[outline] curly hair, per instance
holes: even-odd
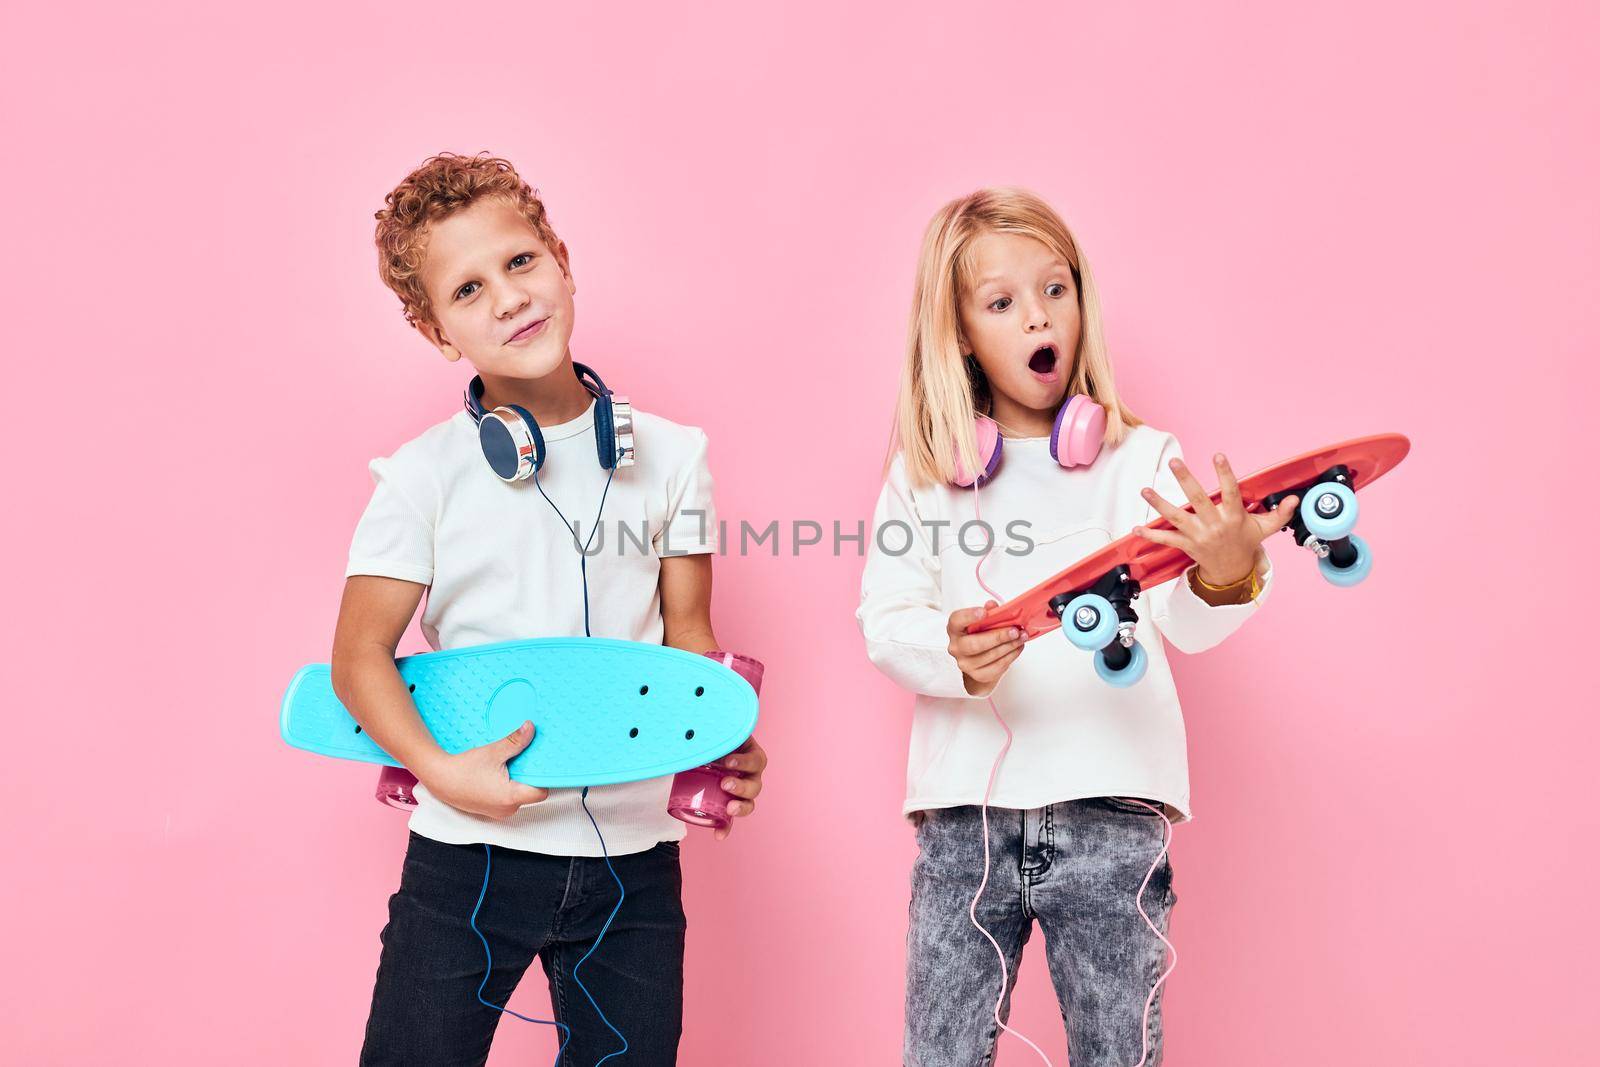
[[[377,221],[375,240],[379,255],[379,275],[384,284],[400,297],[404,318],[414,327],[423,322],[438,326],[420,276],[425,257],[428,227],[487,197],[502,197],[526,219],[553,254],[561,247],[541,200],[508,161],[480,151],[475,157],[443,152],[426,160],[385,197],[386,207],[374,214]]]

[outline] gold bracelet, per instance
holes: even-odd
[[[1232,591],[1245,584],[1255,575],[1254,565],[1249,574],[1234,582],[1223,586],[1215,586],[1207,582],[1200,576],[1198,565],[1194,570],[1195,580],[1205,589],[1215,592],[1227,592]]]
[[[1200,577],[1198,566],[1194,567],[1191,572],[1194,582],[1208,591],[1215,593],[1233,592],[1237,590],[1248,582],[1250,586],[1249,602],[1253,602],[1259,594],[1261,590],[1256,569],[1253,564],[1248,576],[1226,586],[1213,586]]]

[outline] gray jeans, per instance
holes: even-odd
[[[1140,1033],[1147,997],[1166,964],[1166,950],[1135,909],[1135,894],[1160,849],[1165,826],[1161,816],[1126,799],[1098,798],[1054,804],[1037,810],[989,808],[990,876],[976,914],[1005,953],[1010,984],[1036,917],[1043,931],[1047,961],[1067,1032],[1072,1067],[1133,1067],[1144,1048]],[[983,873],[983,830],[978,806],[919,812],[909,925],[904,1062],[907,1067],[986,1067],[993,1062],[998,1029],[992,1016],[1002,974],[994,949],[969,920],[968,909]],[[1175,899],[1170,863],[1162,861],[1141,898],[1145,911],[1165,935]],[[1160,993],[1150,1010],[1148,1067],[1161,1064]],[[1009,1016],[1011,988],[1007,988],[1001,1018]]]

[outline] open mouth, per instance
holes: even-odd
[[[1028,365],[1030,369],[1037,374],[1048,375],[1055,370],[1057,362],[1057,353],[1053,346],[1045,345],[1035,350],[1030,358]]]

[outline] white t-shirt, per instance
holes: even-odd
[[[387,576],[430,586],[420,625],[432,649],[444,650],[515,639],[580,636],[585,633],[581,558],[572,534],[532,481],[505,484],[491,470],[479,446],[477,425],[463,410],[369,465],[377,487],[353,537],[346,573]],[[581,417],[542,429],[548,452],[538,483],[590,545],[587,567],[591,635],[658,644],[664,635],[659,589],[660,556],[713,552],[716,528],[705,433],[635,409],[636,463],[617,470],[609,485],[597,458],[592,403]],[[419,783],[410,828],[420,835],[451,844],[487,843],[557,856],[600,856],[602,847],[574,789],[552,790],[548,798],[500,821],[463,812],[436,799]],[[612,855],[633,853],[685,836],[684,825],[666,814],[671,778],[591,788],[587,800]],[[604,511],[597,531],[595,519],[604,489]]]
[[[1097,678],[1090,653],[1080,651],[1055,632],[1031,640],[991,694],[1015,737],[996,780],[990,804],[1024,809],[1093,796],[1124,795],[1157,799],[1188,819],[1190,801],[1184,721],[1161,637],[1190,654],[1215,646],[1257,610],[1271,589],[1271,565],[1263,551],[1256,560],[1264,588],[1253,603],[1214,607],[1202,601],[1182,578],[1145,590],[1132,606],[1140,618],[1135,634],[1149,656],[1148,675],[1132,688],[1113,688]],[[915,694],[904,812],[980,803],[1004,735],[986,700],[967,695],[960,670],[948,651],[947,620],[952,612],[991,600],[973,574],[979,557],[957,545],[963,524],[974,521],[974,490],[942,485],[911,489],[902,456],[895,456],[876,507],[874,530],[898,519],[914,533],[906,553],[892,555],[907,539],[897,526],[869,546],[857,616],[872,662],[897,683]],[[1048,438],[1006,439],[998,475],[977,492],[976,508],[996,538],[981,575],[1003,603],[1158,515],[1139,495],[1147,485],[1178,506],[1187,501],[1167,464],[1182,453],[1174,436],[1139,425],[1116,447],[1107,446],[1088,468],[1063,469],[1050,455]],[[985,542],[981,527],[971,527],[965,542],[979,552]]]

